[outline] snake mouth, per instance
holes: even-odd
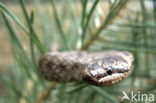
[[[91,72],[87,70],[85,70],[83,74],[83,81],[87,82],[89,84],[99,86],[106,86],[114,84],[119,82],[126,78],[129,73],[129,71],[127,71],[123,73],[117,73],[117,72],[109,74],[109,75],[105,73],[97,75],[96,76],[91,74]]]

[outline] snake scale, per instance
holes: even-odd
[[[134,60],[133,56],[130,52],[124,51],[109,51],[93,53],[94,52],[78,51],[69,51],[65,52],[48,52],[48,53],[41,56],[39,62],[39,69],[40,73],[45,79],[49,81],[64,82],[81,81],[90,84],[94,85],[101,86],[111,85],[119,82],[123,80],[130,74],[133,69],[133,60]]]

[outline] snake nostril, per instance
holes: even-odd
[[[113,72],[110,68],[107,72],[108,75],[111,75]]]

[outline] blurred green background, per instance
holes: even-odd
[[[155,103],[156,99],[156,54],[156,0],[43,0],[0,0],[0,73],[0,103],[117,103],[124,102],[122,103],[133,102],[131,101],[120,101],[123,95],[122,92],[125,91],[130,98],[132,91],[137,94],[151,94],[155,96],[154,101],[146,101],[145,97],[144,100],[137,103]],[[104,87],[97,87],[80,83],[51,83],[44,80],[40,76],[37,70],[38,60],[41,55],[49,50],[53,44],[57,44],[61,46],[61,51],[78,50],[100,51],[111,50],[124,50],[132,52],[135,58],[134,66],[134,71],[127,79],[120,83],[115,85]]]

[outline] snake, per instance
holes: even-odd
[[[101,52],[81,51],[74,51],[54,52],[49,52],[45,54],[42,55],[39,60],[38,70],[43,78],[49,81],[62,82],[66,83],[70,82],[74,82],[78,81],[86,83],[91,85],[102,86],[107,86],[112,85],[118,83],[122,81],[127,77],[130,75],[133,70],[133,63],[134,59],[133,54],[127,51],[123,51],[112,50],[108,51]]]

